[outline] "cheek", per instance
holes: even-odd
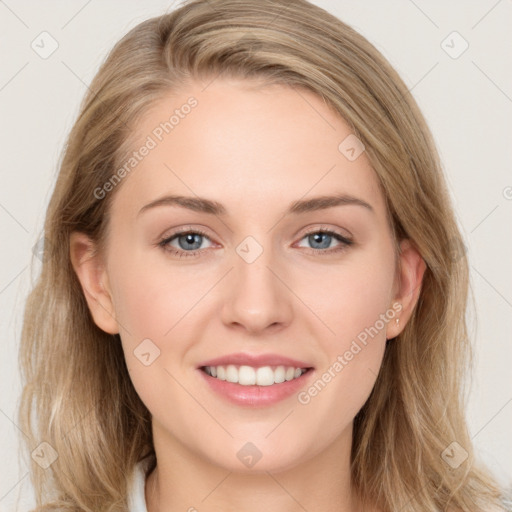
[[[125,261],[115,269],[113,290],[116,315],[126,338],[130,338],[134,342],[147,338],[158,340],[162,340],[165,336],[180,320],[187,312],[191,305],[198,301],[198,293],[202,289],[197,283],[197,277],[191,271],[172,269],[150,265],[145,261],[135,259],[131,261]]]
[[[343,348],[347,342],[370,330],[376,338],[375,327],[385,339],[386,322],[383,318],[389,317],[392,311],[392,299],[394,275],[392,258],[388,261],[370,260],[363,260],[353,265],[343,265],[327,268],[316,275],[316,279],[304,283],[303,293],[312,309],[325,324],[329,327],[324,338],[332,348]],[[332,336],[327,336],[330,330]]]
[[[173,378],[176,368],[168,361],[182,361],[187,348],[186,339],[181,340],[177,335],[181,326],[180,321],[197,299],[198,290],[188,284],[184,272],[174,271],[170,274],[168,269],[149,264],[136,257],[118,259],[119,263],[112,272],[112,289],[114,297],[116,317],[120,327],[121,340],[130,378],[138,394],[148,409],[154,414],[167,410],[169,401],[177,406],[183,398]]]
[[[362,259],[356,264],[329,268],[325,273],[319,273],[314,285],[304,285],[304,296],[308,297],[307,303],[323,322],[326,327],[319,325],[318,329],[322,328],[321,347],[324,357],[315,382],[299,399],[299,403],[307,404],[315,402],[314,406],[320,409],[337,404],[332,416],[333,421],[343,424],[352,419],[363,405],[372,390],[381,365],[386,343],[386,329],[388,322],[393,321],[394,315],[392,298],[394,275],[394,259],[390,257]]]
[[[190,319],[191,314],[202,309],[201,299],[211,286],[212,277],[210,272],[197,272],[186,266],[180,268],[172,267],[164,260],[150,264],[141,256],[134,254],[124,258],[118,254],[116,259],[119,263],[111,268],[111,286],[114,298],[116,317],[120,327],[120,332],[125,359],[135,388],[150,410],[158,403],[158,395],[155,390],[168,390],[172,379],[168,372],[174,373],[189,364],[187,353],[194,337],[189,334],[193,329]]]

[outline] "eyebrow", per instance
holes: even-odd
[[[164,206],[179,206],[193,211],[221,216],[227,214],[227,209],[220,203],[206,198],[176,195],[167,195],[151,202],[142,207],[137,215],[154,208]],[[298,200],[291,203],[285,214],[298,214],[326,209],[339,206],[351,205],[360,206],[374,213],[373,207],[365,201],[356,197],[345,194],[337,194],[335,195],[324,195],[305,200]]]

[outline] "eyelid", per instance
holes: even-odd
[[[165,231],[164,234],[159,236],[158,239],[159,242],[173,238],[179,235],[182,235],[190,233],[195,233],[200,234],[206,237],[212,241],[212,237],[206,232],[206,230],[201,227],[189,225],[171,229]]]
[[[191,251],[187,251],[170,246],[170,242],[180,236],[188,234],[198,234],[206,238],[214,245],[219,245],[213,241],[211,236],[202,228],[189,225],[174,229],[173,228],[169,234],[169,230],[159,237],[155,245],[172,254],[180,257],[195,256],[206,251],[206,249],[198,249]]]
[[[316,257],[319,256],[326,256],[340,254],[346,251],[355,244],[354,240],[340,233],[334,229],[325,227],[323,228],[315,228],[301,235],[296,243],[300,243],[305,238],[313,234],[320,233],[325,234],[333,238],[338,242],[337,246],[324,249],[317,249],[309,247],[300,247],[303,251]]]
[[[348,230],[334,227],[322,224],[313,224],[308,226],[307,226],[298,232],[295,236],[301,239],[306,236],[319,232],[324,232],[336,234],[347,241],[353,242],[353,236]],[[345,233],[342,232],[345,231]]]
[[[300,248],[318,255],[334,253],[344,250],[355,243],[351,235],[347,236],[341,233],[335,228],[324,225],[311,225],[303,229],[306,231],[300,232],[293,237],[298,239],[295,243],[302,241],[307,236],[317,233],[323,233],[334,237],[342,246],[321,250],[313,248],[302,247]],[[159,237],[157,244],[167,251],[179,256],[195,256],[201,253],[208,252],[206,249],[198,249],[191,251],[187,251],[180,249],[172,248],[170,249],[166,247],[171,241],[180,236],[191,233],[200,235],[208,239],[212,244],[217,245],[206,231],[199,227],[189,225],[172,230],[170,234],[165,234]]]

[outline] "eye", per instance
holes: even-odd
[[[166,251],[176,256],[183,257],[197,256],[202,250],[207,249],[202,245],[206,241],[212,242],[206,233],[198,229],[192,229],[188,228],[181,231],[175,232],[159,241],[158,245]],[[305,240],[311,245],[305,248],[311,250],[315,255],[333,253],[345,250],[354,243],[354,241],[332,230],[322,228],[315,231],[311,231],[300,239]],[[338,245],[332,246],[333,242]],[[299,244],[299,248],[304,246]]]
[[[353,244],[353,240],[349,239],[341,234],[329,229],[320,229],[320,230],[309,232],[301,240],[305,240],[310,244],[310,248],[314,250],[315,253],[323,252],[324,253],[331,253],[341,251]],[[338,244],[332,247],[333,242]],[[299,245],[300,247],[304,247],[303,245]]]
[[[158,244],[159,246],[177,256],[184,257],[194,256],[203,249],[203,242],[206,240],[210,240],[206,233],[196,229],[192,230],[186,230],[177,232],[163,238]]]

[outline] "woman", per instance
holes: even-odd
[[[431,135],[417,106],[401,79],[374,47],[344,23],[307,1],[197,0],[134,28],[116,45],[94,79],[69,139],[45,224],[47,254],[39,281],[27,303],[21,351],[26,382],[20,413],[24,430],[32,433],[33,480],[39,505],[43,510],[105,511],[210,510],[463,511],[503,510],[499,490],[487,471],[476,464],[466,427],[460,390],[469,350],[466,331],[467,263]]]

